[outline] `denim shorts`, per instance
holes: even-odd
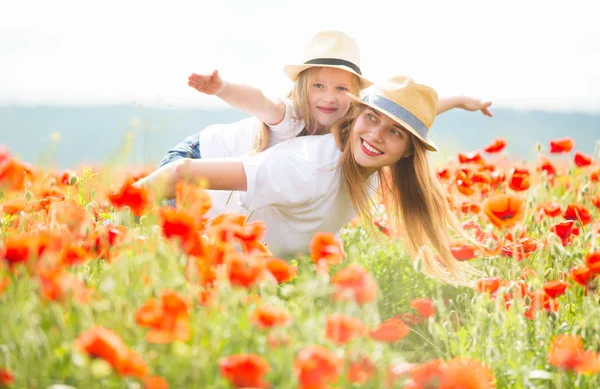
[[[177,160],[186,158],[197,159],[201,159],[199,145],[200,136],[199,132],[196,134],[190,135],[170,150],[167,153],[160,163],[159,167],[161,167]],[[175,199],[171,199],[164,201],[167,205],[175,207]]]
[[[167,153],[160,163],[159,167],[163,166],[177,160],[186,158],[197,159],[201,159],[199,145],[200,136],[200,132],[189,136],[170,150]]]

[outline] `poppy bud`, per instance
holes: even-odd
[[[25,193],[25,198],[27,201],[31,201],[33,197],[33,195],[31,191],[27,190]]]
[[[520,238],[523,233],[523,227],[520,225],[516,225],[513,229],[513,236],[515,240],[515,241]]]
[[[485,240],[485,247],[488,251],[492,251],[495,249],[496,243],[492,238],[489,238]]]
[[[565,255],[566,253],[562,245],[562,243],[553,242],[553,243],[550,247],[551,254],[552,256],[561,257]]]
[[[69,185],[71,186],[75,185],[78,181],[78,176],[74,173],[70,175],[68,181]]]

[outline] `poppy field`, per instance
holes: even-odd
[[[455,156],[435,171],[448,192],[448,202],[473,241],[455,240],[450,248],[455,258],[472,268],[470,285],[446,285],[422,273],[420,256],[409,255],[382,213],[375,221],[374,237],[356,221],[344,228],[341,242],[331,235],[317,232],[303,257],[281,259],[272,256],[263,240],[265,227],[260,221],[231,213],[208,218],[212,199],[199,183],[184,183],[177,186],[176,207],[167,207],[144,190],[130,185],[149,171],[125,169],[121,166],[83,167],[77,171],[59,171],[31,165],[0,147],[0,387],[69,389],[74,388],[297,388],[301,389],[356,388],[455,389],[518,388],[600,388],[600,165],[595,157],[580,153],[570,138],[562,138],[542,146],[536,161],[527,165],[504,155],[506,140],[498,139],[480,150]]]

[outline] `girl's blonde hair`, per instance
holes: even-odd
[[[295,120],[303,120],[305,127],[298,136],[311,135],[315,135],[320,134],[317,120],[312,116],[309,102],[308,93],[311,83],[313,74],[322,67],[312,67],[300,73],[291,90],[287,97],[291,99],[292,103],[296,110],[296,115]],[[260,122],[257,129],[250,154],[256,154],[268,149],[270,140],[268,128],[265,123]],[[352,81],[350,93],[358,95],[360,91],[360,78],[352,73]],[[344,117],[349,115],[350,109]]]
[[[450,250],[452,239],[448,228],[470,242],[474,242],[461,227],[449,206],[445,192],[429,163],[426,150],[422,142],[410,135],[409,155],[402,158],[393,165],[379,169],[377,173],[379,182],[378,192],[386,209],[389,224],[396,234],[400,233],[405,236],[409,253],[423,259],[423,271],[429,275],[449,283],[468,285],[475,272],[471,267],[454,259]],[[342,153],[339,164],[343,178],[358,216],[368,230],[372,230],[374,205],[369,194],[369,183],[367,170],[358,164],[353,156],[351,146],[354,135],[352,129],[358,116],[363,109],[354,112],[353,116],[336,122],[331,130]],[[427,247],[429,242],[440,256],[436,259]]]

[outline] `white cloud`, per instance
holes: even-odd
[[[137,103],[165,105],[214,105],[216,100],[199,94],[186,85],[188,74],[218,68],[229,80],[255,84],[271,95],[284,93],[290,85],[281,72],[282,65],[293,60],[308,37],[320,29],[341,29],[357,39],[361,47],[364,73],[377,81],[400,71],[436,87],[441,95],[465,93],[491,99],[497,104],[528,108],[571,109],[600,111],[600,50],[596,49],[600,35],[600,26],[597,22],[598,8],[594,0],[565,2],[533,0],[524,1],[484,2],[471,0],[445,1],[268,1],[264,0],[192,1],[106,1],[92,5],[87,2],[60,0],[50,2],[26,0],[10,3],[0,17],[0,102],[43,103]]]

